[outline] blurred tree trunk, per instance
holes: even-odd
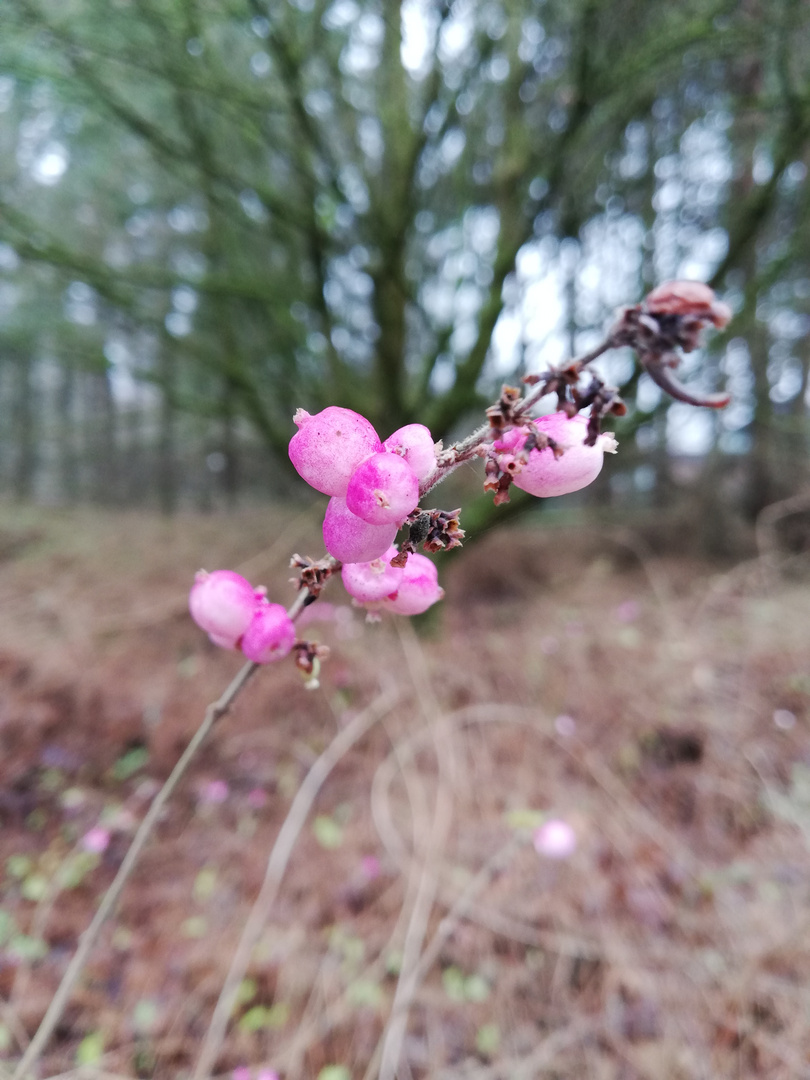
[[[103,504],[112,504],[120,501],[117,432],[118,415],[107,371],[99,373],[94,373],[89,376],[90,415],[94,417],[93,438],[90,446],[92,479],[92,488],[95,500]]]
[[[74,364],[64,358],[61,369],[61,379],[57,393],[58,430],[57,437],[59,460],[59,484],[63,501],[69,505],[75,504],[78,500],[80,492],[79,465],[76,438],[75,400],[76,390],[76,373]]]
[[[175,513],[177,502],[176,465],[175,437],[176,433],[176,412],[174,400],[175,388],[174,368],[171,355],[164,341],[160,346],[159,368],[160,374],[161,396],[158,418],[157,489],[159,506],[162,513],[167,516]]]
[[[240,475],[237,430],[238,420],[236,402],[236,390],[232,379],[226,378],[223,385],[222,400],[221,449],[224,459],[223,466],[220,476],[221,489],[229,508],[235,508],[238,499]]]
[[[148,486],[147,463],[144,441],[144,414],[138,403],[134,401],[123,414],[122,422],[125,451],[122,462],[122,499],[130,506],[142,504]]]
[[[37,465],[37,431],[34,382],[34,360],[28,352],[16,355],[14,367],[16,384],[14,389],[13,406],[14,457],[13,488],[15,496],[18,500],[28,499],[32,496]]]

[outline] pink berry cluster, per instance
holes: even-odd
[[[342,578],[347,591],[357,602],[375,610],[407,615],[421,614],[445,594],[438,584],[436,567],[426,556],[410,553],[403,565],[390,565],[400,555],[393,541],[406,519],[417,507],[423,485],[428,486],[437,472],[436,448],[430,430],[420,423],[403,426],[382,443],[370,422],[360,414],[341,407],[329,407],[314,416],[300,409],[294,419],[299,428],[289,444],[289,456],[298,473],[316,490],[331,496],[324,518],[323,537],[328,554],[342,563]]]
[[[196,575],[189,597],[190,612],[195,622],[207,633],[214,644],[229,650],[239,650],[254,663],[265,664],[281,659],[290,653],[296,640],[295,626],[282,605],[269,602],[263,589],[255,589],[244,577],[231,570],[219,570],[209,573],[201,569]]]
[[[404,566],[400,567],[390,564],[398,555],[398,548],[393,545],[377,559],[360,563],[344,563],[341,572],[343,583],[347,591],[358,603],[366,606],[371,612],[384,611],[407,616],[421,614],[444,596],[444,590],[439,586],[436,566],[426,557],[417,553],[410,553]]]
[[[299,429],[289,444],[290,459],[301,477],[316,490],[330,496],[323,525],[323,535],[327,552],[342,563],[367,563],[379,559],[392,544],[401,525],[418,504],[421,484],[427,483],[438,467],[433,439],[428,428],[420,424],[406,425],[382,443],[369,420],[352,410],[332,406],[313,416],[301,409],[293,418]]]

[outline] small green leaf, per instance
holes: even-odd
[[[243,979],[237,991],[236,1000],[237,1004],[243,1005],[248,1003],[256,996],[258,988],[255,980],[251,979]]]
[[[97,1064],[102,1058],[104,1051],[104,1035],[100,1032],[94,1032],[85,1036],[80,1043],[76,1052],[76,1064],[82,1066],[91,1066]]]
[[[159,1007],[155,1001],[150,999],[141,999],[135,1006],[133,1013],[133,1027],[138,1034],[146,1035],[152,1032],[155,1027],[159,1017],[160,1013]]]
[[[48,945],[40,939],[29,937],[20,933],[12,938],[8,946],[8,953],[13,957],[21,961],[34,962],[44,958],[48,952]]]
[[[208,931],[207,921],[203,916],[193,916],[186,919],[181,926],[181,932],[185,937],[194,938],[200,938],[205,937]]]
[[[487,999],[490,993],[490,988],[488,983],[481,975],[475,974],[466,977],[458,967],[452,966],[444,970],[442,977],[445,992],[453,1001],[460,1002],[466,1001],[481,1002]]]
[[[44,874],[38,873],[33,873],[25,878],[21,886],[21,894],[26,899],[35,902],[39,902],[44,898],[48,891],[48,881]]]
[[[66,809],[75,809],[82,805],[86,800],[85,792],[80,787],[72,787],[63,792],[61,799],[62,806]]]
[[[270,1007],[267,1011],[266,1022],[266,1027],[272,1029],[277,1029],[283,1027],[287,1022],[289,1018],[289,1006],[284,1002],[277,1002]]]
[[[26,877],[31,871],[33,864],[31,858],[25,855],[10,855],[6,861],[6,869],[8,874],[13,878],[20,880]]]
[[[351,1074],[348,1068],[342,1065],[327,1065],[321,1069],[316,1080],[351,1080]]]
[[[196,656],[192,655],[178,662],[177,669],[180,676],[184,678],[190,679],[195,677],[199,670],[199,663]]]
[[[205,867],[197,874],[193,888],[193,895],[196,902],[202,903],[209,899],[215,890],[217,883],[217,871],[212,867]]]
[[[388,975],[396,976],[400,973],[402,965],[402,953],[397,950],[392,950],[386,954],[385,961],[385,970]]]
[[[379,985],[371,980],[358,979],[350,984],[347,991],[348,999],[353,1006],[377,1008],[383,1003],[383,994]]]
[[[466,1000],[474,1002],[481,1002],[486,1000],[490,994],[490,987],[486,980],[481,976],[477,974],[473,974],[466,979],[464,985],[464,995]]]
[[[68,858],[59,869],[57,877],[59,887],[66,890],[77,888],[83,881],[86,876],[100,864],[101,860],[97,853],[86,851],[78,851]]]
[[[526,808],[518,808],[507,812],[505,815],[506,822],[510,828],[517,829],[533,829],[542,825],[546,818],[546,814],[542,811]]]
[[[343,830],[340,825],[330,817],[325,815],[320,815],[313,821],[313,832],[319,844],[327,850],[332,850],[340,847],[343,841]]]
[[[788,689],[797,692],[810,695],[810,674],[799,672],[789,677],[787,681]]]
[[[500,1032],[497,1024],[493,1023],[488,1023],[481,1026],[478,1030],[475,1041],[476,1049],[481,1056],[492,1057],[497,1053],[500,1045]]]
[[[147,763],[149,759],[149,754],[146,747],[141,746],[132,748],[119,758],[112,769],[114,780],[123,781],[129,778],[142,769]]]
[[[465,978],[462,972],[456,966],[451,966],[443,971],[442,976],[442,980],[445,992],[450,999],[457,1002],[461,1002],[465,1000]]]
[[[42,774],[39,780],[39,784],[43,791],[52,793],[57,791],[65,784],[65,776],[63,772],[56,768],[48,768]]]
[[[246,1032],[255,1032],[263,1029],[268,1026],[268,1019],[269,1011],[267,1007],[262,1005],[257,1005],[248,1010],[239,1020],[239,1030]]]

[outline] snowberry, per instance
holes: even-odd
[[[575,851],[577,844],[577,837],[573,828],[566,821],[559,819],[549,819],[533,833],[533,844],[538,854],[555,859],[564,859],[570,857]]]
[[[208,633],[214,643],[222,647],[233,649],[250,624],[257,602],[255,591],[248,581],[238,573],[228,570],[220,570],[209,573],[201,569],[196,575],[189,597],[189,606],[192,617],[199,627]]]
[[[299,429],[289,443],[289,456],[295,468],[305,481],[318,491],[333,496],[345,496],[351,475],[359,464],[370,455],[382,451],[382,445],[371,423],[361,415],[346,408],[331,406],[312,416],[304,410],[298,410],[293,418]]]
[[[391,545],[382,556],[372,561],[361,563],[345,563],[342,568],[342,579],[347,592],[354,598],[362,603],[375,603],[397,592],[404,573],[403,569],[391,566],[390,562],[397,554],[397,548]]]
[[[435,564],[425,556],[418,554],[409,554],[396,595],[381,602],[381,607],[385,610],[398,614],[407,615],[421,614],[444,596],[444,591],[438,584],[438,574]]]
[[[323,523],[323,539],[327,550],[334,558],[347,563],[359,563],[368,562],[383,555],[393,541],[398,529],[397,524],[375,525],[367,523],[352,513],[348,508],[345,499],[333,497],[328,504]]]
[[[434,442],[430,430],[422,424],[409,424],[395,431],[383,444],[385,450],[402,456],[412,469],[421,483],[433,474],[436,468],[436,455]]]
[[[353,471],[346,493],[346,503],[351,512],[370,524],[381,525],[401,523],[419,502],[419,482],[415,473],[405,459],[397,454],[383,452],[371,455]]]
[[[292,649],[296,636],[295,626],[282,605],[264,601],[256,608],[251,621],[242,638],[241,647],[243,654],[251,661],[261,664],[268,663],[285,657]]]
[[[556,457],[550,447],[530,450],[529,461],[514,476],[515,485],[533,495],[543,497],[558,496],[584,488],[594,480],[602,469],[604,451],[614,452],[616,444],[612,436],[606,434],[600,435],[595,446],[584,445],[587,434],[587,418],[578,415],[571,418],[561,411],[551,415],[542,417],[534,421],[536,427],[555,441],[565,451],[561,457]]]

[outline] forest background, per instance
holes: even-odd
[[[735,309],[734,322],[685,371],[698,387],[727,386],[735,401],[716,416],[669,401],[621,355],[602,367],[633,407],[619,430],[622,458],[594,499],[663,507],[691,486],[703,543],[716,553],[734,546],[728,514],[750,521],[763,506],[800,488],[807,472],[808,274],[809,13],[801,2],[654,4],[646,0],[360,4],[352,0],[287,3],[119,0],[110,3],[13,0],[4,6],[0,62],[0,415],[0,482],[8,492],[46,502],[212,507],[246,496],[285,495],[294,490],[285,451],[294,408],[342,404],[366,413],[383,433],[418,419],[439,438],[463,431],[501,384],[593,345],[619,304],[635,302],[657,281],[678,276],[709,281]]]
[[[548,1075],[605,1080],[702,1080],[809,1076],[810,592],[807,585],[810,315],[810,7],[801,0],[35,0],[2,0],[0,16],[0,1073],[23,1053],[148,806],[202,717],[236,672],[234,655],[213,648],[187,617],[187,592],[196,567],[234,567],[286,604],[291,552],[321,555],[320,513],[286,457],[294,410],[340,404],[367,414],[381,434],[420,421],[445,441],[472,430],[500,388],[596,345],[616,312],[668,278],[708,281],[735,313],[729,326],[684,359],[680,378],[702,393],[727,388],[733,402],[718,412],[670,401],[622,350],[594,364],[630,406],[613,424],[621,447],[589,489],[554,501],[520,498],[494,510],[471,467],[440,488],[475,542],[439,563],[447,598],[418,629],[364,625],[336,582],[308,614],[333,653],[311,694],[290,662],[259,673],[173,795],[45,1050],[40,1073],[79,1078],[190,1076],[204,1040],[221,1074],[333,1080],[372,1075],[491,1079]],[[212,1038],[210,1020],[271,851],[306,779],[350,732],[362,733],[316,792],[225,1029]],[[572,825],[578,846],[567,862],[541,858],[530,831],[552,815]],[[533,507],[523,527],[489,528]]]

